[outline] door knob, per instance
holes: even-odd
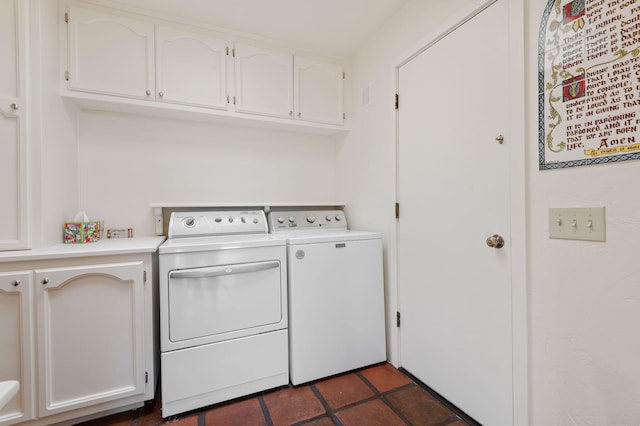
[[[495,248],[498,249],[503,247],[504,245],[504,240],[502,236],[496,234],[492,236],[487,238],[486,243],[489,247]]]

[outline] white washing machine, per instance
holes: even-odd
[[[288,384],[288,325],[285,240],[268,234],[266,218],[263,211],[222,211],[172,212],[168,232],[168,239],[159,249],[159,279],[162,413],[164,417],[272,388]]]
[[[276,211],[269,212],[268,218],[271,234],[283,237],[287,240],[289,325],[289,371],[291,384],[297,385],[385,361],[386,355],[382,249],[381,234],[348,230],[344,212],[337,210],[320,210]]]

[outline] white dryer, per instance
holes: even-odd
[[[288,385],[288,361],[286,263],[285,240],[268,235],[265,214],[260,210],[239,211],[215,210],[214,211],[172,212],[168,231],[168,239],[159,249],[159,280],[162,405],[162,413],[164,417],[280,386]]]
[[[386,355],[382,245],[381,234],[348,230],[344,213],[338,210],[271,211],[268,218],[271,234],[286,238],[287,244],[289,327],[289,372],[291,383],[297,385],[385,361]]]

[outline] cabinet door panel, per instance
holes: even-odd
[[[156,26],[156,35],[157,100],[169,102],[224,109],[227,107],[226,96],[226,43],[222,40],[202,34],[161,26]]]
[[[0,374],[0,381],[9,380],[17,380],[20,384],[20,391],[0,412],[0,424],[9,424],[25,421],[33,418],[32,376],[33,356],[33,349],[31,341],[31,321],[30,274],[26,272],[12,272],[10,273],[0,273],[0,325]]]
[[[23,92],[25,70],[24,27],[25,23],[24,9],[25,1],[3,0],[0,4],[0,62],[0,183],[0,201],[0,250],[28,248],[28,222],[26,158],[26,126],[23,119],[25,107],[22,101],[26,98]]]
[[[303,120],[333,124],[343,124],[343,71],[340,65],[318,61],[302,57],[296,56],[294,60],[295,64],[294,80],[295,106],[295,117]]]
[[[19,94],[19,87],[18,80],[19,72],[17,59],[19,46],[18,43],[19,39],[18,26],[18,7],[17,0],[3,0],[0,4],[0,57],[4,59],[0,63],[0,98],[17,98]]]
[[[144,321],[143,262],[128,263],[37,270],[35,276],[37,315],[38,367],[41,376],[39,390],[39,417],[120,398],[144,393]]]
[[[242,44],[236,44],[235,51],[236,111],[267,115],[278,117],[290,117],[293,113],[293,57],[289,54],[285,54]]]
[[[154,27],[152,23],[132,19],[93,10],[71,7],[69,22],[69,72],[69,89],[146,99],[153,98],[155,87],[153,68]]]

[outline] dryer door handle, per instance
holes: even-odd
[[[171,271],[169,273],[169,279],[188,279],[207,278],[220,276],[240,274],[257,272],[280,267],[280,261],[269,261],[267,262],[263,262],[246,264],[228,265],[223,266]]]

